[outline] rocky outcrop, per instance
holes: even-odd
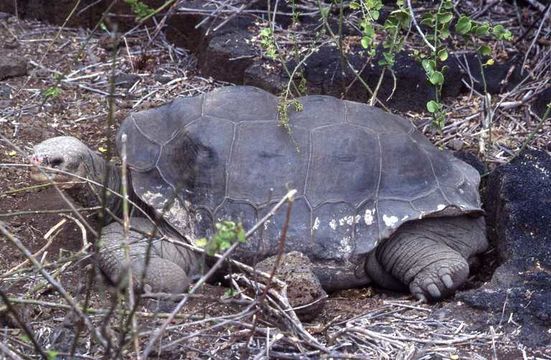
[[[28,63],[27,59],[19,57],[11,56],[6,53],[0,52],[0,80],[13,77],[23,76],[27,74],[27,67]]]
[[[481,309],[489,313],[488,321],[497,324],[515,323],[520,325],[521,336],[527,345],[538,346],[551,343],[551,334],[547,331],[551,324],[551,156],[542,151],[526,151],[510,163],[497,168],[490,176],[488,183],[487,210],[490,229],[490,238],[493,242],[500,264],[494,273],[490,281],[478,289],[458,294],[457,298],[476,308]]]
[[[185,0],[178,3],[178,11],[171,11],[164,28],[167,39],[176,45],[190,50],[198,59],[198,67],[202,74],[220,81],[257,86],[278,95],[288,86],[290,72],[297,70],[296,84],[308,94],[325,94],[356,101],[366,102],[371,96],[364,83],[374,90],[384,69],[377,64],[382,55],[380,48],[374,58],[370,58],[356,39],[358,31],[345,23],[342,30],[347,39],[346,51],[342,54],[334,44],[322,46],[305,61],[288,61],[284,68],[279,62],[262,57],[262,50],[258,42],[254,41],[259,31],[254,22],[257,12],[267,10],[267,3],[263,1],[245,1],[234,3],[231,9],[218,8],[211,2],[203,0]],[[479,91],[485,89],[480,71],[484,71],[487,92],[499,93],[516,84],[520,78],[520,67],[514,59],[482,68],[476,53],[459,56],[451,56],[446,62],[445,81],[442,91],[442,97],[453,97],[468,90],[470,86]],[[390,108],[402,111],[425,111],[427,102],[435,97],[434,87],[427,81],[425,72],[419,62],[406,52],[396,53],[396,61],[392,73],[386,70],[378,90],[378,98]],[[135,26],[135,16],[126,2],[117,2],[111,7],[111,1],[100,0],[93,3],[89,0],[81,2],[74,15],[69,19],[68,26],[94,27],[106,11],[109,19],[108,24],[118,23],[120,30]],[[19,16],[34,18],[58,24],[64,23],[72,9],[73,1],[62,0],[46,5],[45,1],[31,0],[13,2],[0,0],[0,11],[15,12],[15,2]],[[276,19],[280,27],[287,28],[292,22],[292,7],[284,2],[280,2]],[[317,32],[321,25],[317,17],[300,15],[301,31]],[[333,32],[338,32],[338,12],[329,17],[328,24]],[[163,4],[163,0],[143,0],[150,8],[157,8]],[[234,11],[231,16],[225,16],[223,11]],[[380,22],[389,14],[383,10]],[[351,70],[352,66],[361,79]]]

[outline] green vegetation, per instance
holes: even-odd
[[[405,49],[406,39],[416,32],[420,39],[413,47],[407,50],[423,67],[427,80],[434,88],[434,99],[425,104],[428,111],[433,117],[433,125],[441,130],[446,120],[446,110],[441,100],[443,87],[446,80],[447,65],[453,41],[459,37],[472,49],[477,51],[485,60],[480,63],[481,69],[494,63],[491,47],[484,41],[490,38],[502,41],[512,41],[512,33],[500,24],[494,26],[486,22],[478,22],[472,19],[468,15],[460,14],[451,0],[441,0],[436,7],[426,10],[419,10],[419,15],[405,0],[397,0],[392,9],[384,6],[382,0],[356,0],[349,2],[341,0],[332,0],[330,4],[318,0],[319,14],[323,27],[319,27],[315,39],[308,45],[313,53],[319,49],[321,40],[329,35],[330,39],[323,44],[332,43],[337,44],[342,57],[341,62],[342,70],[351,69],[359,82],[363,84],[371,96],[370,104],[383,103],[376,98],[386,72],[393,74],[396,54]],[[278,44],[272,22],[261,28],[259,34],[259,43],[265,57],[281,64],[289,76],[289,85],[282,95],[282,104],[280,108],[280,118],[284,127],[288,128],[286,112],[288,102],[292,95],[304,95],[306,86],[300,70],[292,73],[285,67],[289,57]],[[343,32],[345,18],[344,11],[354,12],[355,16],[346,17],[346,21],[360,32],[359,42],[367,57],[377,61],[382,70],[375,88],[371,89],[355,68],[348,62]],[[301,15],[295,1],[286,1],[291,6],[293,27],[299,22]],[[338,15],[338,32],[328,25],[335,11]],[[299,53],[297,44],[292,44],[290,53],[298,62]],[[305,47],[302,43],[302,54],[306,53]],[[300,86],[295,84],[298,78]],[[302,66],[303,61],[297,63]]]
[[[246,240],[245,232],[241,223],[237,224],[232,221],[223,221],[215,224],[217,232],[209,239],[203,238],[196,240],[196,245],[203,248],[209,256],[229,249],[235,242],[244,243]]]
[[[153,9],[143,2],[139,0],[124,0],[131,8],[131,9],[136,16],[137,21],[144,19],[145,19],[151,16],[155,13],[155,10]]]

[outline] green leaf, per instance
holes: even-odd
[[[504,26],[500,24],[498,24],[494,26],[492,30],[493,33],[496,34],[504,32],[505,30]]]
[[[376,10],[372,10],[371,12],[370,10],[370,14],[373,20],[378,20],[380,16],[380,12]]]
[[[429,77],[429,81],[434,85],[442,85],[444,82],[444,78],[443,74],[439,71],[435,71],[431,73]]]
[[[242,243],[246,242],[246,234],[244,230],[245,229],[240,228],[238,232],[237,233],[237,238],[238,242]]]
[[[434,60],[424,59],[422,62],[422,66],[427,74],[431,74],[435,71],[436,67],[436,63]]]
[[[470,18],[464,15],[462,15],[457,22],[456,26],[455,27],[456,31],[460,34],[465,35],[470,32],[470,31],[472,27],[472,22]]]
[[[499,24],[495,26],[494,26],[492,30],[493,35],[499,40],[505,40],[509,41],[512,40],[512,34],[509,30],[505,29],[503,25]]]
[[[360,4],[355,1],[354,1],[350,3],[349,6],[351,10],[359,10],[360,8]]]
[[[490,56],[492,54],[492,50],[490,46],[486,45],[482,45],[479,49],[479,53],[484,56]]]
[[[426,104],[427,109],[430,113],[434,113],[440,110],[441,106],[441,104],[436,102],[437,101],[431,100]]]
[[[364,36],[363,38],[362,36],[361,42],[361,46],[365,49],[369,48],[370,43],[370,39],[368,37]]]
[[[196,246],[203,248],[205,248],[207,246],[208,242],[209,241],[205,238],[200,238],[195,241]]]
[[[500,40],[512,41],[511,40],[513,39],[513,35],[511,31],[507,30],[501,35]]]
[[[324,7],[321,7],[320,10],[320,14],[323,19],[326,19],[328,16],[330,11],[330,7],[328,6]]]
[[[476,35],[481,37],[484,36],[488,36],[489,34],[489,24],[485,23],[486,24],[482,24],[477,27],[476,28],[475,33]]]
[[[224,296],[228,298],[234,297],[234,296],[238,294],[238,291],[232,288],[228,288],[224,293]]]
[[[437,55],[441,62],[442,61],[446,61],[448,58],[448,53],[446,49],[442,49],[440,50],[439,50]]]
[[[438,14],[438,22],[442,24],[446,24],[450,22],[453,18],[453,14],[450,12],[444,12],[446,13],[442,13]]]
[[[447,9],[448,10],[453,9],[454,6],[453,5],[452,1],[448,0],[444,1],[443,0],[442,7],[443,9]]]
[[[426,18],[421,20],[420,24],[425,26],[432,27],[434,26],[434,20],[431,16],[430,18]]]

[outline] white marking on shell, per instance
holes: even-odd
[[[319,217],[316,217],[314,221],[313,228],[312,226],[312,231],[318,230],[320,223]]]
[[[442,204],[439,204],[437,207],[437,211],[440,211],[446,208],[446,205]]]
[[[342,238],[340,242],[339,251],[342,255],[347,256],[345,255],[350,254],[352,250],[351,237],[347,236],[346,236]]]
[[[385,213],[383,216],[383,220],[386,226],[389,227],[394,227],[394,225],[398,222],[398,218],[395,216],[387,216]]]
[[[169,209],[163,213],[163,218],[169,223],[177,229],[180,233],[195,239],[194,226],[194,221],[200,221],[201,217],[199,213],[193,216],[189,210],[190,208],[190,203],[186,200],[183,207],[178,199],[174,199]],[[142,197],[144,201],[153,207],[157,214],[161,214],[168,201],[162,194],[149,191],[143,193]]]
[[[403,222],[410,217],[407,215],[406,215],[400,220]]]
[[[188,234],[192,229],[192,218],[188,206],[189,202],[184,202],[184,206],[182,206],[178,199],[175,199],[172,205],[168,211],[164,214],[164,218],[172,225],[185,234]]]
[[[160,211],[162,210],[168,200],[160,193],[155,193],[150,191],[146,191],[142,196],[145,202],[149,204],[155,208],[155,210]]]
[[[337,221],[334,219],[333,219],[329,222],[329,226],[334,230],[336,230],[337,226]]]
[[[352,225],[359,222],[361,218],[359,215],[354,216],[352,215],[348,215],[350,216],[346,216],[340,219],[339,220],[339,224],[340,226],[344,226],[346,224],[351,226]]]
[[[364,220],[365,224],[369,226],[373,224],[374,220],[375,209],[366,209],[364,215]]]

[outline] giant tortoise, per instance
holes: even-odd
[[[373,282],[387,288],[408,290],[420,300],[438,299],[453,293],[469,276],[469,259],[487,248],[484,219],[478,192],[479,175],[475,169],[448,153],[437,149],[407,120],[367,105],[326,96],[306,96],[298,99],[302,109],[288,107],[289,130],[280,125],[281,108],[278,98],[258,88],[238,86],[222,88],[196,96],[179,98],[161,107],[132,114],[121,125],[117,140],[119,151],[124,137],[132,192],[154,213],[162,214],[171,235],[192,242],[199,238],[212,236],[216,222],[226,219],[241,222],[246,229],[256,223],[291,187],[297,189],[286,238],[286,252],[297,251],[308,257],[321,284],[327,291],[360,286]],[[74,137],[56,137],[35,145],[32,163],[87,177],[101,184],[106,164],[102,158]],[[155,291],[184,292],[197,257],[193,252],[169,241],[156,239],[145,281]],[[235,256],[238,260],[252,264],[277,253],[285,214],[281,211],[239,248]],[[123,250],[105,247],[100,256],[102,269],[112,277],[119,276],[123,269]],[[104,228],[102,238],[107,245],[116,245],[122,238],[122,226],[115,222]],[[140,272],[146,247],[139,241],[131,246],[132,267]],[[120,168],[109,171],[108,186],[116,191],[120,191]],[[132,218],[132,226],[140,230],[149,230],[150,226],[144,218]],[[120,202],[111,197],[108,205],[114,213],[120,213]],[[35,180],[44,180],[43,172],[33,171]],[[133,231],[130,238],[141,239],[140,233]],[[87,201],[92,201],[92,196],[80,196]]]

